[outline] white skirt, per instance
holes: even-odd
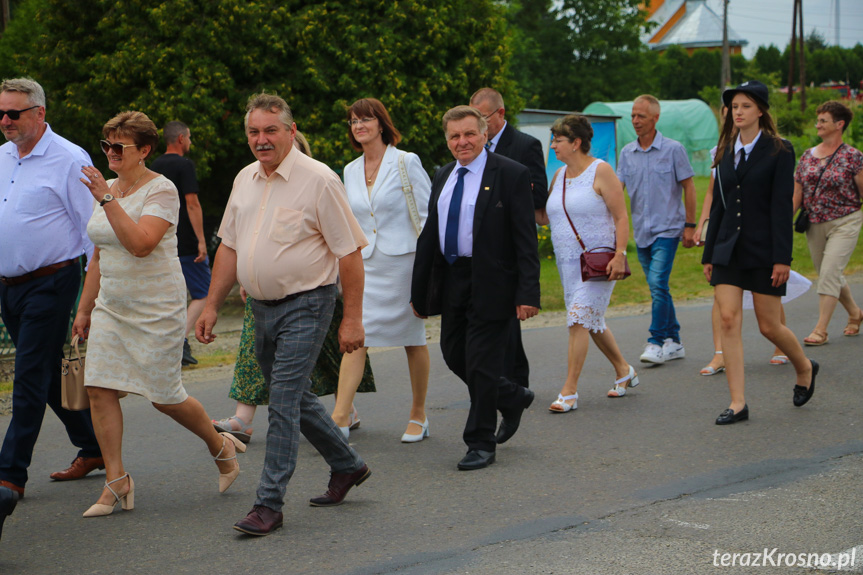
[[[364,260],[365,284],[363,303],[363,324],[365,331],[365,345],[369,347],[394,347],[426,345],[425,326],[423,320],[414,316],[410,306],[410,293],[415,253],[394,256],[386,255],[376,248],[370,257]]]

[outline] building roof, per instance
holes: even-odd
[[[722,45],[722,38],[723,22],[722,17],[713,11],[707,4],[706,0],[666,0],[649,20],[657,22],[661,31],[663,24],[683,10],[677,21],[662,35],[655,32],[647,41],[650,48],[656,50],[665,50],[671,45],[678,45],[684,48],[718,47]],[[728,32],[728,41],[730,46],[744,46],[749,42],[741,37],[729,27]]]

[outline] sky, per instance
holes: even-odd
[[[750,43],[744,49],[744,56],[751,58],[759,46],[773,44],[782,50],[790,40],[794,0],[730,0],[728,7],[729,27]],[[814,28],[824,37],[828,45],[836,45],[836,10],[838,6],[840,16],[839,31],[839,44],[844,47],[852,47],[858,42],[863,43],[863,0],[803,0],[803,13],[804,35],[808,36]],[[722,0],[708,0],[708,4],[712,10],[722,16]]]

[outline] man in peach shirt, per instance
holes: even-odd
[[[264,466],[253,510],[233,529],[261,537],[282,526],[282,509],[286,487],[296,467],[299,433],[303,433],[330,465],[331,477],[326,494],[310,500],[312,506],[340,505],[350,488],[363,482],[371,471],[345,439],[317,397],[310,390],[310,376],[332,317],[339,277],[343,287],[344,317],[339,330],[340,349],[347,354],[363,346],[362,301],[364,276],[360,250],[368,243],[351,211],[341,180],[327,166],[293,149],[296,129],[288,103],[273,94],[256,94],[248,101],[245,126],[249,146],[258,161],[244,168],[236,177],[219,232],[222,242],[216,254],[207,303],[196,325],[196,338],[203,343],[213,342],[217,313],[237,280],[252,298],[256,325],[256,354],[270,392],[269,423]]]

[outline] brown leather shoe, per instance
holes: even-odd
[[[24,487],[19,486],[5,480],[0,480],[0,486],[5,487],[17,493],[19,499],[23,499],[25,490]]]
[[[102,457],[87,458],[78,456],[71,464],[68,468],[62,471],[52,473],[50,476],[51,479],[57,481],[68,481],[81,479],[94,470],[99,469],[104,469],[105,465]]]
[[[237,522],[233,527],[234,529],[249,535],[258,536],[266,536],[283,525],[283,514],[264,506],[255,505],[244,519]]]
[[[352,473],[331,473],[331,477],[328,486],[327,492],[321,496],[310,500],[310,505],[319,507],[326,506],[334,506],[342,504],[347,493],[353,486],[357,486],[364,482],[371,474],[368,466],[364,464],[362,468]]]

